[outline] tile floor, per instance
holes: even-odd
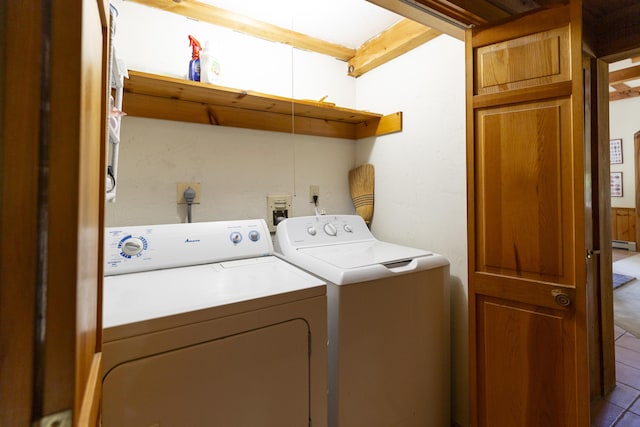
[[[615,330],[616,336],[616,372],[617,386],[605,399],[595,402],[592,406],[592,412],[591,421],[592,427],[617,427],[640,426],[640,340],[629,333],[616,326]]]
[[[615,331],[616,371],[617,387],[604,399],[592,404],[591,413],[591,421],[592,427],[617,427],[640,426],[640,340],[631,334],[616,326]],[[617,253],[614,249],[614,261],[636,253]]]

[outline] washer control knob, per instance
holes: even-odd
[[[136,237],[132,237],[122,242],[121,249],[124,254],[130,257],[135,256],[141,253],[145,247],[144,241],[140,238]]]
[[[335,226],[331,223],[328,223],[324,225],[324,230],[326,234],[332,236],[336,236],[337,234],[337,230]]]
[[[317,232],[315,228],[316,227],[311,226],[307,228],[308,235],[315,236]]]
[[[349,224],[345,224],[344,227],[343,227],[346,232],[351,233],[353,232],[353,228]]]
[[[242,240],[242,235],[238,232],[232,232],[230,236],[230,240],[231,240],[233,244],[237,244],[241,242]]]
[[[250,240],[254,242],[257,242],[260,238],[260,234],[258,231],[254,230],[251,230],[248,235]]]

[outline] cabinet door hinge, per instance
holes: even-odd
[[[586,251],[586,259],[590,259],[593,258],[594,255],[598,255],[600,254],[600,250],[590,250],[590,249]]]
[[[57,413],[45,416],[39,420],[33,421],[32,427],[72,427],[72,410],[71,409],[63,411]]]

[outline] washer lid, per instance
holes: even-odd
[[[373,236],[362,218],[357,215],[331,215],[333,216],[301,217],[288,218],[278,224],[275,239],[275,254],[280,257],[334,284],[340,285],[373,280],[418,272],[425,270],[448,266],[448,261],[441,256],[424,250],[379,241]]]
[[[343,270],[372,266],[387,265],[432,255],[432,253],[420,249],[402,246],[386,242],[374,241],[368,241],[366,242],[350,243],[299,249],[300,254],[313,257],[323,262]]]

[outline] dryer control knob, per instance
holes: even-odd
[[[330,223],[328,223],[324,225],[324,230],[326,234],[331,236],[335,236],[337,235],[337,231],[336,227],[332,224]]]
[[[315,236],[317,232],[315,228],[316,227],[311,226],[307,228],[308,235]]]
[[[343,227],[346,232],[351,233],[353,232],[353,228],[349,224],[345,224],[344,227]]]
[[[258,231],[254,230],[253,230],[249,232],[249,239],[254,242],[258,241],[260,238],[260,234]]]
[[[145,247],[144,242],[141,238],[135,237],[131,237],[123,242],[121,246],[122,253],[129,257],[135,256],[141,253]]]

